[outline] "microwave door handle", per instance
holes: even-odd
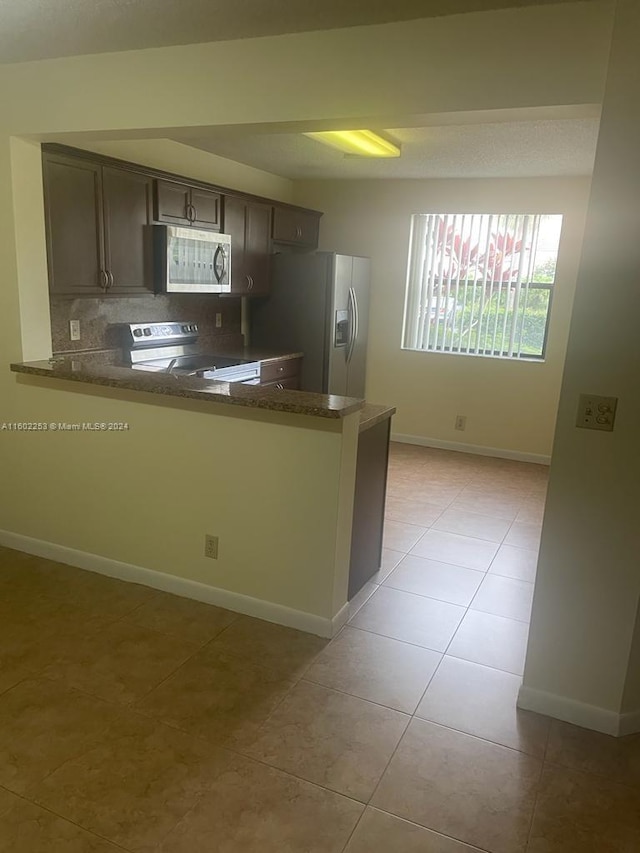
[[[219,284],[223,281],[226,271],[226,253],[222,245],[219,244],[215,250],[213,262],[213,269],[216,279]],[[219,258],[221,258],[221,262],[219,264]]]

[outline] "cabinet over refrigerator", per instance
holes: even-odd
[[[280,254],[272,256],[270,296],[264,300],[254,301],[251,307],[251,343],[254,347],[303,352],[301,390],[362,398],[365,394],[366,360],[369,302],[370,262],[368,258],[342,255],[330,252],[318,252],[310,254]]]

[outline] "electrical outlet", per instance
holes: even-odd
[[[614,425],[617,402],[617,398],[582,394],[579,398],[579,403],[576,426],[583,428],[607,431],[613,431]]]
[[[69,320],[69,325],[70,341],[78,341],[81,339],[80,324],[80,320]]]
[[[222,313],[216,313],[215,318],[215,324],[216,328],[221,328],[222,326]]]
[[[204,553],[205,557],[213,559],[218,559],[218,537],[211,535],[205,535],[205,546]]]
[[[462,415],[457,415],[455,421],[455,429],[457,430],[464,431],[466,428],[466,416]]]

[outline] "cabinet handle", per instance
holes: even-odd
[[[197,212],[195,207],[190,203],[186,206],[186,217],[191,224],[196,220],[197,216]]]
[[[303,238],[302,237],[302,229],[300,225],[296,225],[296,237],[299,239]]]
[[[279,366],[281,367],[278,367],[278,371],[281,372],[285,371],[283,366]]]
[[[108,270],[107,272],[107,276],[108,282],[107,289],[109,289],[113,287],[114,283],[114,277],[112,272]]]
[[[252,276],[251,277],[248,273],[246,276],[248,285],[248,289],[251,290],[253,289],[254,283]]]
[[[107,290],[109,286],[109,281],[108,276],[106,270],[102,269],[100,271],[100,286],[103,290]]]
[[[284,385],[281,383],[277,383],[276,386],[276,388],[280,390],[284,390]]]

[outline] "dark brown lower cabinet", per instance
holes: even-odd
[[[350,601],[379,569],[381,564],[389,447],[391,418],[387,418],[371,427],[362,431],[359,436],[357,456],[348,596]]]
[[[294,376],[271,382],[261,382],[260,386],[264,388],[267,387],[271,387],[277,390],[299,390],[300,385],[299,376]]]
[[[273,359],[262,362],[260,376],[262,385],[268,384],[281,383],[289,380],[293,380],[297,383],[295,387],[298,387],[299,383],[301,368],[301,358],[292,357]],[[290,383],[286,387],[293,387]]]

